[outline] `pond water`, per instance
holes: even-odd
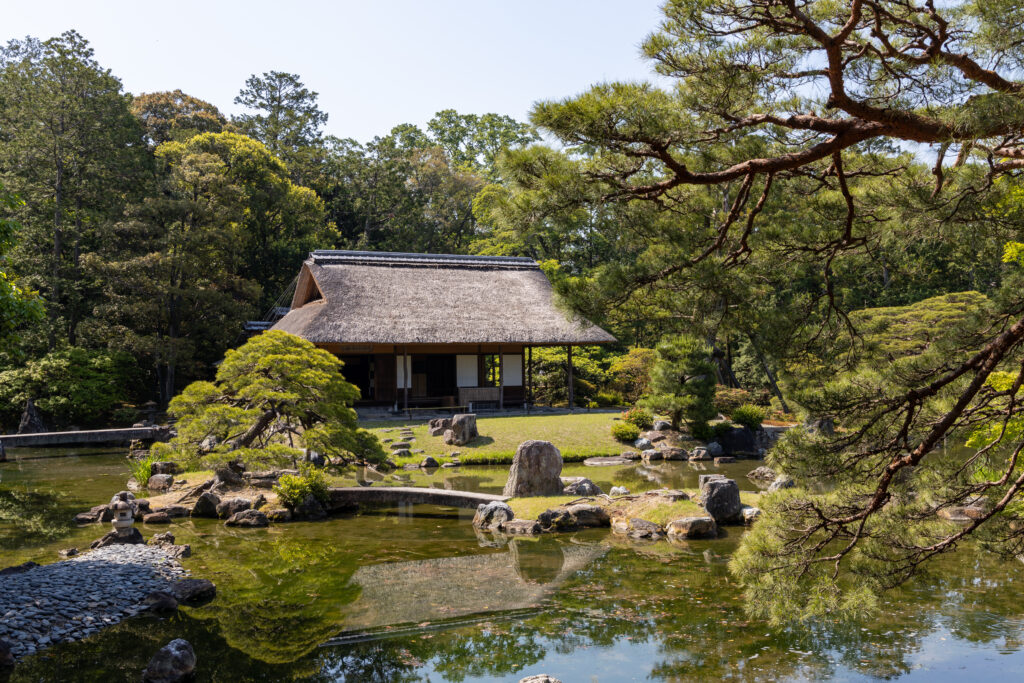
[[[1020,601],[1024,564],[1001,561],[968,548],[940,560],[933,572],[889,596],[883,610],[866,623],[776,629],[748,619],[726,565],[743,532],[733,527],[725,538],[684,544],[626,542],[602,530],[501,542],[472,530],[469,511],[424,506],[411,515],[385,509],[314,523],[292,523],[261,530],[228,529],[215,520],[182,520],[170,527],[180,542],[191,543],[194,555],[182,563],[195,574],[217,583],[218,599],[199,608],[184,608],[170,618],[138,617],[80,642],[60,645],[19,664],[10,681],[136,681],[152,653],[172,638],[185,637],[196,647],[199,681],[514,681],[544,671],[568,683],[710,679],[755,680],[863,680],[881,677],[928,681],[1019,677],[1024,671],[1024,606]],[[128,478],[123,455],[81,451],[63,458],[51,451],[18,451],[16,461],[0,464],[0,567],[28,560],[53,562],[59,548],[84,547],[103,532],[99,527],[76,529],[66,523],[74,513],[108,499]],[[666,486],[695,488],[698,471],[686,463],[604,468],[566,467],[566,476],[587,475],[606,488],[615,482],[636,490]],[[412,476],[416,484],[488,491],[500,490],[506,467],[473,467]],[[749,490],[754,488],[743,475],[755,462],[719,468]],[[168,527],[141,528],[147,537]]]

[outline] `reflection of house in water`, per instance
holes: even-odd
[[[564,545],[552,539],[514,539],[508,543],[508,552],[429,559],[359,567],[351,579],[361,586],[361,597],[345,608],[345,631],[372,629],[397,624],[440,620],[474,614],[531,608],[538,605],[548,593],[607,550],[601,545]]]

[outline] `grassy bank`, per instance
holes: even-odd
[[[414,454],[410,457],[394,459],[399,464],[420,461],[429,454],[442,463],[451,459],[453,452],[459,452],[458,459],[463,463],[510,464],[519,444],[530,439],[550,441],[560,450],[565,461],[581,461],[589,457],[618,455],[631,447],[611,437],[610,427],[619,416],[617,412],[594,412],[559,415],[510,416],[483,417],[478,419],[479,438],[464,446],[447,446],[441,437],[429,436],[426,421],[411,421],[367,422],[361,425],[373,431],[382,439],[400,440],[398,434],[402,427],[411,427],[415,439],[410,447],[414,450],[421,449],[426,453]]]

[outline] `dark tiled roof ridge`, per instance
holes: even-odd
[[[342,250],[316,250],[310,253],[309,258],[314,264],[323,266],[352,264],[390,266],[415,267],[480,268],[526,270],[539,269],[538,263],[528,257],[490,256],[446,254],[431,254],[396,252],[385,252]]]

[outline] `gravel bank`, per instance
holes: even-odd
[[[9,643],[15,658],[24,657],[55,643],[80,639],[146,610],[139,602],[152,591],[167,590],[171,582],[187,575],[186,571],[159,546],[135,545],[112,545],[63,561],[0,577],[0,639]]]

